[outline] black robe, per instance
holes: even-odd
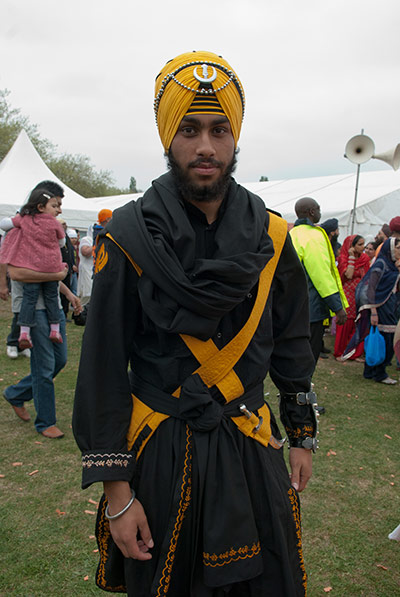
[[[263,446],[244,435],[236,428],[216,386],[208,390],[219,407],[220,417],[211,429],[200,430],[189,421],[173,415],[161,424],[137,461],[135,452],[127,450],[126,437],[132,410],[131,387],[152,387],[167,406],[169,395],[190,378],[199,364],[178,334],[185,333],[204,339],[211,338],[219,349],[226,345],[246,323],[256,298],[258,275],[275,251],[267,230],[269,217],[261,200],[232,181],[216,222],[209,226],[202,212],[179,197],[171,173],[158,179],[138,204],[129,204],[115,211],[107,230],[116,242],[104,236],[100,243],[89,317],[85,332],[74,410],[74,432],[83,455],[83,487],[97,481],[124,480],[132,484],[146,512],[154,541],[153,559],[146,563],[124,559],[113,544],[104,517],[104,500],[99,510],[98,532],[100,544],[110,549],[100,563],[96,581],[100,587],[141,597],[164,594],[206,596],[233,585],[239,592],[245,583],[244,595],[303,596],[306,580],[301,550],[299,505],[297,494],[291,486],[281,450]],[[309,390],[314,363],[309,344],[308,299],[304,272],[288,237],[278,264],[268,300],[255,335],[234,368],[247,394],[257,395],[258,405],[263,396],[262,383],[268,372],[282,394]],[[313,425],[309,407],[297,407],[290,400],[285,407],[285,424],[299,433]],[[139,276],[120,246],[132,257],[144,273]],[[273,417],[271,424],[274,435],[280,437]]]

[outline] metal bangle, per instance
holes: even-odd
[[[124,514],[130,507],[133,503],[135,499],[136,495],[135,491],[132,488],[132,494],[131,498],[128,503],[121,511],[116,514],[112,515],[109,514],[109,507],[108,503],[105,512],[105,517],[109,520],[114,520],[118,518]]]

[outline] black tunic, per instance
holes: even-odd
[[[136,453],[127,451],[126,438],[132,409],[130,369],[139,380],[171,395],[200,365],[178,334],[187,333],[206,339],[210,336],[220,350],[240,331],[250,315],[257,291],[258,272],[274,253],[267,231],[268,217],[260,200],[232,182],[216,222],[209,226],[203,212],[179,199],[170,173],[157,181],[139,206],[128,205],[114,213],[110,233],[144,270],[141,278],[116,243],[104,236],[99,246],[98,272],[95,277],[78,378],[73,423],[75,436],[83,455],[83,488],[96,481],[125,480],[134,486],[146,512],[154,540],[153,559],[146,563],[123,559],[113,545],[100,511],[98,530],[102,540],[112,547],[108,563],[99,569],[97,583],[104,589],[125,591],[138,597],[153,595],[213,595],[217,588],[233,585],[238,589],[247,581],[246,595],[304,595],[305,575],[301,552],[299,505],[297,495],[290,483],[281,450],[265,447],[241,434],[229,417],[223,416],[217,430],[201,433],[179,418],[171,417],[161,424],[136,463]],[[288,237],[277,267],[268,301],[255,335],[234,369],[246,392],[259,391],[268,372],[282,394],[309,390],[314,363],[309,344],[308,298],[304,272]],[[246,493],[243,521],[237,520],[235,532],[229,532],[229,512],[235,499],[226,492],[238,478],[240,491]],[[309,408],[290,405],[286,405],[286,425],[300,433],[311,421]],[[183,269],[158,287],[154,263],[159,257],[159,246],[172,270],[176,259]],[[217,530],[227,518],[226,549],[217,553],[208,546],[221,545]],[[244,537],[254,526],[254,542],[240,545],[241,521]],[[158,256],[147,256],[154,248],[142,250],[148,230]],[[214,400],[223,406],[224,398],[215,386],[209,389]],[[174,281],[182,276],[182,301],[174,289]],[[191,295],[196,306],[193,313],[187,308]],[[280,435],[272,418],[273,434]],[[214,454],[223,454],[223,465]],[[142,234],[142,215],[146,234]],[[226,301],[219,299],[225,291]]]

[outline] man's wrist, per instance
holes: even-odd
[[[295,438],[289,439],[289,448],[301,448],[315,453],[318,447],[318,441],[316,437],[308,436],[304,438]]]
[[[318,447],[318,441],[317,437],[319,433],[318,428],[318,418],[319,414],[316,408],[318,406],[316,394],[312,391],[307,392],[289,393],[281,395],[281,416],[286,414],[283,420],[288,438],[289,442],[289,448],[301,448],[315,452]],[[294,408],[306,409],[307,416],[302,425],[298,424],[294,425],[287,413],[287,406],[284,404],[298,405]]]

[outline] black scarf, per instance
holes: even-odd
[[[260,273],[274,253],[273,244],[267,233],[268,215],[261,199],[240,186],[232,178],[228,191],[225,211],[216,231],[215,240],[216,249],[212,259],[197,258],[195,252],[195,234],[186,212],[185,202],[180,196],[171,172],[154,181],[151,188],[136,202],[131,202],[115,211],[112,220],[107,228],[111,235],[131,256],[144,272],[137,287],[144,311],[156,326],[169,332],[190,334],[205,341],[214,334],[222,317],[240,303],[257,283]]]

